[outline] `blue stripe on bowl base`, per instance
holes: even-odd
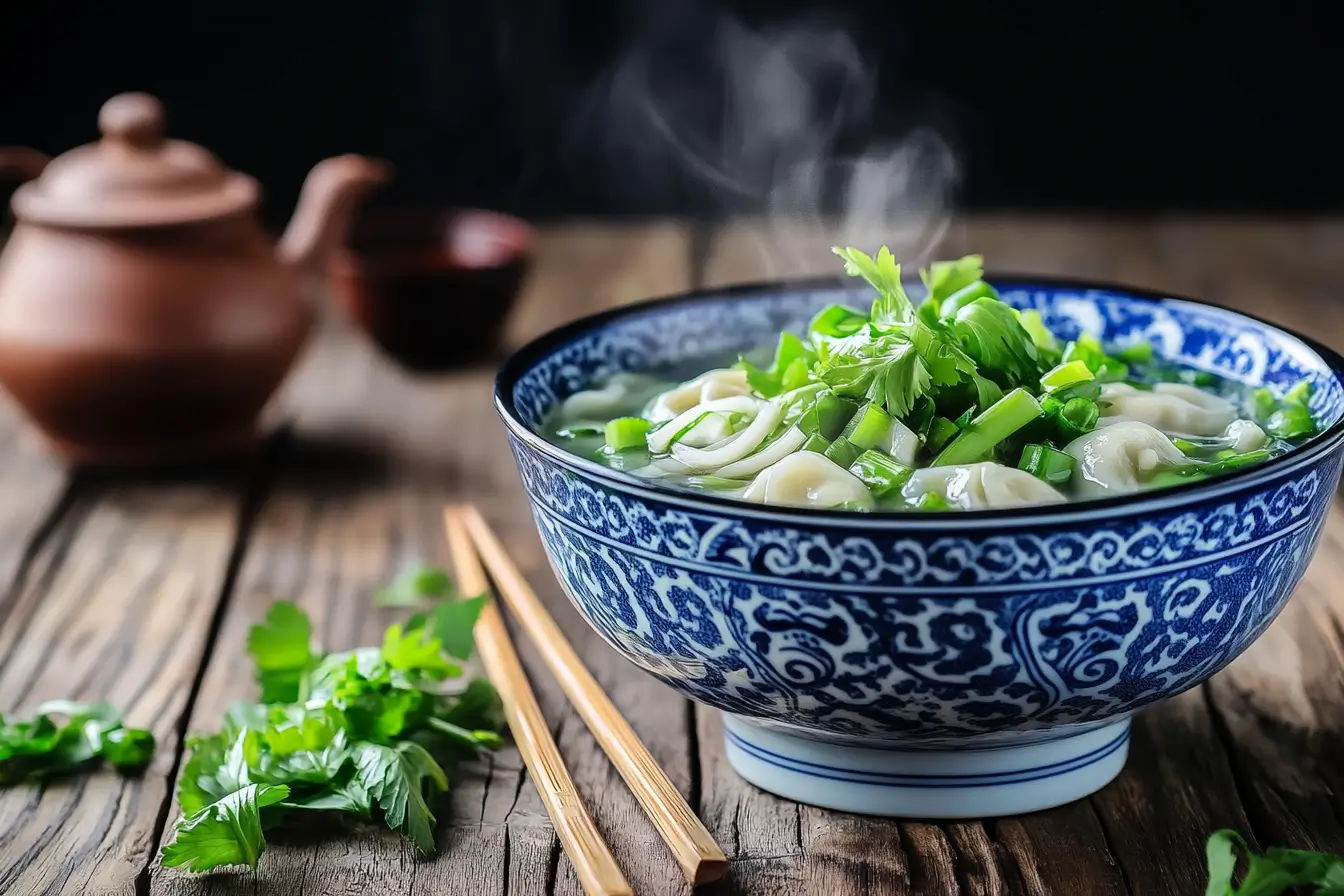
[[[764,750],[751,744],[732,732],[725,730],[725,736],[730,743],[761,761],[785,770],[829,780],[841,781],[872,786],[892,786],[926,788],[948,788],[972,786],[997,786],[1041,780],[1080,769],[1100,761],[1128,745],[1130,733],[1128,727],[1107,744],[1073,759],[1044,765],[1015,772],[1006,772],[983,775],[964,775],[950,774],[921,776],[890,773],[863,773],[842,768],[797,760]]]
[[[725,741],[729,762],[743,778],[763,789],[796,801],[853,813],[914,818],[988,818],[1039,810],[1067,803],[1095,792],[1115,777],[1126,762],[1130,740],[1130,725],[1128,717],[1095,730],[1057,740],[990,750],[897,751],[835,745],[764,730],[741,719],[725,715]]]

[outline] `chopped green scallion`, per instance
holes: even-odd
[[[918,500],[913,503],[914,509],[926,511],[934,511],[949,510],[953,508],[942,495],[930,492],[926,492],[920,496]]]
[[[710,475],[688,476],[684,481],[685,485],[695,488],[710,490],[726,490],[743,488],[746,483],[742,480],[736,480]]]
[[[1313,388],[1312,383],[1308,380],[1302,380],[1286,393],[1283,399],[1284,403],[1304,406],[1308,406],[1313,392]]]
[[[1261,449],[1239,453],[1229,449],[1218,454],[1215,459],[1198,465],[1198,471],[1205,474],[1218,474],[1265,462],[1273,457],[1272,451]]]
[[[1043,444],[1033,443],[1024,447],[1018,467],[1044,481],[1053,485],[1060,485],[1067,482],[1071,477],[1075,467],[1075,461],[1072,456]]]
[[[648,420],[638,417],[620,417],[606,423],[604,433],[607,446],[615,451],[621,451],[633,448],[641,448],[646,446],[646,437],[653,424]]]
[[[892,417],[888,414],[876,403],[868,403],[860,409],[845,428],[842,435],[857,448],[864,449],[874,448],[888,439],[893,421]]]
[[[797,423],[798,428],[808,434],[819,433],[828,443],[838,437],[844,429],[846,424],[857,411],[857,404],[828,391],[822,393]]]
[[[965,429],[949,419],[939,416],[932,421],[926,441],[926,445],[929,451],[935,452],[939,451]],[[965,426],[970,425],[969,420]]]
[[[914,471],[910,468],[901,464],[882,452],[870,449],[862,453],[849,468],[849,472],[861,479],[868,486],[874,497],[880,500],[901,489]]]
[[[1316,424],[1308,408],[1301,404],[1284,404],[1269,417],[1265,427],[1266,431],[1276,438],[1292,441],[1315,434],[1317,430]]]
[[[941,317],[946,318],[953,317],[962,308],[972,303],[978,299],[987,297],[996,300],[1000,299],[997,292],[990,284],[982,280],[978,280],[955,292],[942,301],[939,311]]]
[[[819,433],[813,432],[806,440],[800,448],[801,451],[809,451],[820,454],[825,454],[831,443]]]
[[[1257,421],[1264,422],[1277,410],[1279,404],[1278,400],[1271,390],[1266,387],[1260,387],[1253,392],[1251,398],[1254,416]]]
[[[1074,360],[1058,365],[1040,377],[1041,386],[1048,391],[1052,391],[1090,381],[1095,378],[1092,370],[1082,360]]]
[[[1136,365],[1141,365],[1149,363],[1153,360],[1154,352],[1152,344],[1146,341],[1141,341],[1121,348],[1117,351],[1115,357],[1127,364]]]
[[[1038,349],[1050,352],[1059,352],[1058,341],[1054,335],[1046,326],[1039,311],[1030,309],[1021,312],[1018,319],[1022,327],[1031,337]]]
[[[836,439],[822,454],[842,468],[847,469],[856,461],[861,451],[844,437]]]
[[[1063,441],[1067,442],[1093,431],[1100,416],[1100,409],[1096,401],[1088,398],[1079,397],[1070,399],[1058,411],[1057,422]]]
[[[1003,399],[988,408],[974,419],[962,432],[935,457],[932,466],[940,466],[974,462],[987,454],[997,445],[1012,434],[1040,416],[1042,407],[1033,396],[1024,389],[1016,388],[1006,394]]]

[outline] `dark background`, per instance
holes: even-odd
[[[10,0],[0,12],[0,141],[58,151],[94,138],[97,107],[114,92],[145,89],[164,99],[173,134],[202,143],[267,186],[267,217],[283,220],[310,165],[325,156],[351,150],[385,156],[398,164],[398,183],[383,201],[445,202],[508,209],[532,216],[670,213],[717,215],[756,209],[778,156],[809,151],[812,131],[827,129],[818,151],[844,156],[925,127],[940,133],[957,158],[956,198],[967,209],[1211,210],[1300,212],[1344,207],[1339,131],[1340,3],[1022,3],[997,0],[868,0],[721,2],[694,0],[351,0],[202,3],[164,7],[99,0]],[[779,123],[769,111],[808,90],[808,115]],[[771,75],[781,41],[792,80]],[[731,122],[749,115],[746,139]]]

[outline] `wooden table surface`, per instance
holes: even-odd
[[[160,750],[146,775],[132,781],[107,772],[0,793],[0,893],[500,894],[578,893],[578,884],[515,751],[507,748],[457,783],[440,817],[441,854],[423,862],[396,836],[370,829],[339,840],[272,842],[257,872],[198,877],[158,866],[157,853],[177,812],[172,795],[186,731],[215,728],[230,700],[254,695],[244,634],[274,598],[294,599],[312,616],[319,639],[331,650],[372,642],[393,617],[371,607],[370,594],[410,559],[444,557],[439,509],[449,500],[478,500],[591,668],[733,860],[731,877],[707,892],[763,894],[1202,894],[1205,837],[1229,825],[1259,842],[1344,852],[1344,517],[1334,521],[1291,607],[1251,651],[1209,684],[1140,715],[1128,767],[1116,782],[1088,800],[1036,815],[978,823],[895,822],[837,814],[779,800],[738,781],[723,759],[719,716],[685,701],[618,658],[573,612],[549,573],[490,399],[491,369],[419,380],[403,376],[334,319],[328,322],[278,400],[278,430],[256,462],[210,477],[113,478],[66,474],[31,448],[8,404],[0,412],[0,711],[27,711],[46,698],[109,699],[159,738]],[[1140,222],[1000,217],[957,223],[940,255],[974,248],[996,269],[1098,277],[1215,299],[1303,330],[1344,347],[1339,288],[1344,279],[1344,223],[1175,220]],[[513,343],[580,314],[650,295],[768,276],[835,270],[825,233],[810,234],[780,257],[769,233],[749,225],[716,228],[655,224],[564,225],[543,230],[534,274],[510,326]],[[523,638],[520,649],[579,789],[638,894],[684,893],[688,890],[650,825]]]

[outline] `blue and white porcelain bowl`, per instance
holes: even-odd
[[[762,788],[798,801],[859,813],[928,818],[989,817],[1046,808],[1085,796],[1110,782],[1126,762],[1132,713],[1204,682],[1249,646],[1281,610],[1312,556],[1340,475],[1344,441],[1344,360],[1328,349],[1253,318],[1196,302],[1111,286],[991,277],[1007,302],[1038,310],[1061,337],[1087,330],[1110,340],[1147,338],[1164,357],[1252,385],[1285,389],[1304,377],[1316,384],[1313,408],[1326,431],[1298,451],[1219,479],[1136,496],[1028,509],[907,514],[768,508],[656,486],[557,449],[535,431],[554,404],[602,375],[665,368],[695,357],[771,344],[781,329],[801,330],[815,311],[832,302],[866,303],[865,290],[832,281],[708,291],[639,305],[578,321],[535,341],[504,364],[495,394],[550,561],[567,594],[593,627],[632,663],[690,698],[724,711],[728,758],[739,774]]]

